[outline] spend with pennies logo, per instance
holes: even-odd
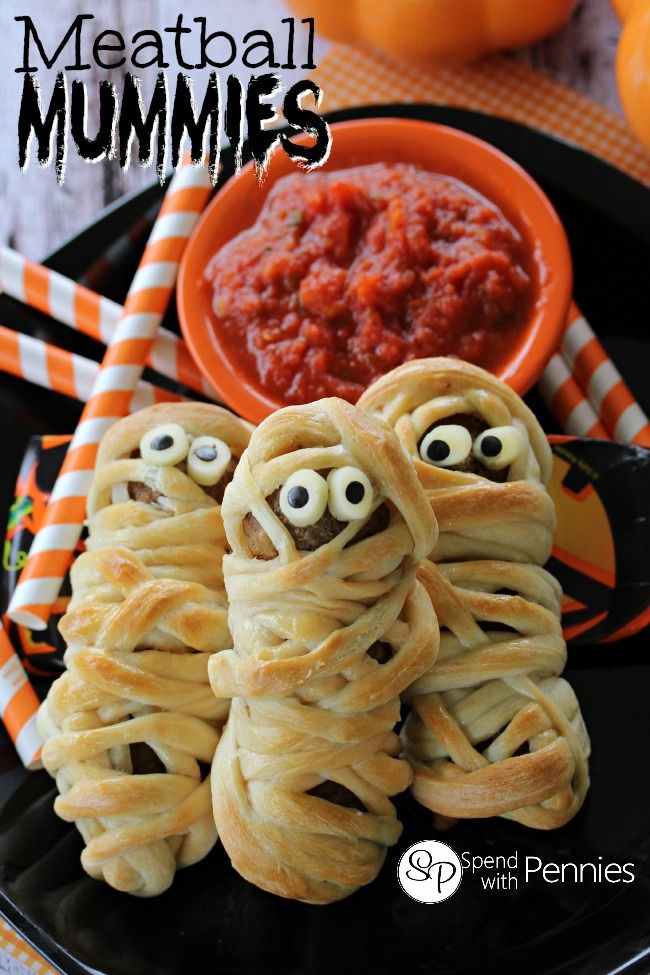
[[[462,865],[459,857],[453,849],[445,843],[435,840],[423,840],[412,845],[401,856],[398,866],[398,880],[405,893],[414,900],[427,904],[439,903],[451,897],[457,890],[462,880]]]

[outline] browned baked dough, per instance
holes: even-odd
[[[431,603],[415,576],[419,561],[435,542],[435,521],[412,466],[391,430],[340,399],[327,399],[302,407],[290,407],[273,414],[256,430],[224,495],[223,517],[231,553],[223,559],[234,648],[212,657],[208,673],[216,696],[233,696],[230,716],[213,764],[213,803],[218,832],[235,868],[248,880],[273,893],[313,903],[325,903],[345,897],[373,879],[402,830],[389,797],[405,789],[411,780],[408,764],[399,757],[400,744],[394,728],[400,714],[399,693],[430,668],[437,650],[437,626]],[[268,501],[296,470],[322,471],[351,465],[369,477],[373,492],[372,509],[365,518],[348,522],[313,551],[299,548],[294,534]],[[249,531],[251,514],[275,551],[272,559],[260,552]],[[388,523],[367,534],[381,507],[386,508]]]
[[[212,759],[228,704],[213,697],[206,670],[210,653],[230,644],[222,569],[225,537],[214,485],[200,486],[189,475],[184,461],[173,466],[155,466],[140,457],[139,444],[144,434],[162,424],[179,424],[191,440],[204,434],[225,441],[236,460],[249,440],[250,426],[219,407],[202,404],[164,404],[145,409],[116,423],[102,440],[88,502],[89,534],[86,550],[72,568],[72,599],[60,627],[68,645],[65,657],[67,672],[54,683],[38,715],[44,739],[43,762],[60,789],[54,808],[63,819],[75,821],[86,843],[81,862],[90,875],[120,890],[145,897],[159,893],[171,885],[176,868],[201,860],[216,841],[207,769]]]
[[[556,517],[546,487],[551,469],[551,451],[536,418],[513,391],[484,370],[456,359],[414,360],[383,377],[365,392],[358,405],[391,424],[411,457],[440,525],[438,541],[417,574],[430,596],[441,625],[440,653],[436,665],[403,695],[413,706],[402,735],[414,773],[413,794],[443,820],[500,815],[537,828],[554,828],[568,821],[581,806],[588,788],[589,740],[574,692],[560,676],[567,656],[560,623],[561,588],[541,567],[550,554]],[[492,428],[513,427],[520,435],[521,451],[496,477],[471,455],[450,469],[437,466],[420,455],[423,439],[431,429],[456,422],[470,431],[471,439]]]
[[[457,359],[435,358],[409,362],[380,378],[361,397],[358,406],[391,425],[415,464],[419,479],[434,507],[439,527],[438,540],[431,556],[435,561],[485,557],[543,565],[550,555],[555,527],[554,507],[545,486],[550,475],[552,460],[547,440],[536,419],[517,394],[486,371]],[[458,414],[473,415],[485,428],[512,425],[523,434],[528,447],[513,464],[509,465],[507,482],[499,483],[468,470],[448,469],[432,466],[420,457],[418,448],[424,434],[436,423],[447,422]]]

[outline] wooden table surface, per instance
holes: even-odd
[[[54,51],[76,15],[81,11],[96,14],[90,30],[93,37],[103,29],[120,30],[128,39],[135,31],[173,25],[181,8],[187,24],[193,16],[206,15],[212,28],[229,30],[239,39],[250,29],[265,28],[280,37],[280,20],[288,14],[280,0],[213,0],[207,7],[203,0],[118,0],[90,0],[81,6],[77,0],[25,0],[19,7],[2,2],[0,41],[0,240],[38,260],[90,221],[108,204],[123,194],[152,182],[152,171],[135,164],[124,174],[115,161],[92,166],[79,160],[74,146],[69,150],[66,181],[61,189],[56,184],[53,168],[41,168],[33,159],[25,173],[18,170],[16,125],[23,76],[14,72],[22,57],[23,26],[12,19],[15,13],[31,15],[47,50]],[[614,60],[619,26],[608,0],[581,0],[570,22],[557,36],[515,55],[527,63],[584,93],[620,112],[614,76]],[[91,133],[95,124],[97,81],[107,74],[96,68],[81,75],[89,88]],[[55,70],[40,73],[45,94],[48,100]],[[151,68],[138,73],[146,76],[145,87],[157,69]],[[110,72],[120,91],[119,74],[124,68]],[[198,97],[202,97],[203,79],[196,84]],[[167,70],[172,87],[175,64]],[[325,47],[317,45],[316,60]],[[244,76],[246,68],[236,72]],[[288,82],[289,71],[282,76]]]

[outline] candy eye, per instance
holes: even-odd
[[[488,429],[482,432],[474,441],[473,450],[474,456],[486,467],[491,470],[500,470],[510,465],[522,451],[525,445],[524,437],[518,429],[512,426],[502,426]]]
[[[310,469],[304,469],[295,472],[289,477],[280,492],[279,505],[282,513],[293,526],[300,527],[306,527],[315,524],[322,516],[326,508],[328,495],[327,483],[323,477],[315,471]]]
[[[189,451],[187,466],[189,476],[200,486],[210,486],[216,484],[221,479],[232,457],[230,449],[223,441],[217,438],[208,436],[201,436],[192,441]]]
[[[462,463],[468,456],[472,449],[472,442],[470,434],[466,427],[456,424],[439,425],[429,431],[421,441],[419,450],[421,459],[435,467],[449,468]]]
[[[171,423],[159,426],[147,432],[140,441],[140,451],[142,459],[149,464],[164,466],[172,466],[178,464],[188,455],[189,441],[187,435],[181,426],[177,424]]]
[[[338,520],[347,522],[364,518],[370,514],[372,506],[374,494],[372,486],[367,476],[360,470],[351,466],[333,469],[328,476],[327,480],[329,492],[329,509],[333,517]]]

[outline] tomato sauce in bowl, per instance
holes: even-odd
[[[534,272],[528,246],[500,209],[461,181],[404,163],[377,163],[348,169],[285,176],[273,186],[254,225],[221,247],[208,266],[205,277],[213,291],[214,327],[223,346],[249,380],[275,398],[288,403],[301,403],[334,394],[354,402],[371,381],[408,359],[453,354],[497,373],[528,319],[534,296]]]

